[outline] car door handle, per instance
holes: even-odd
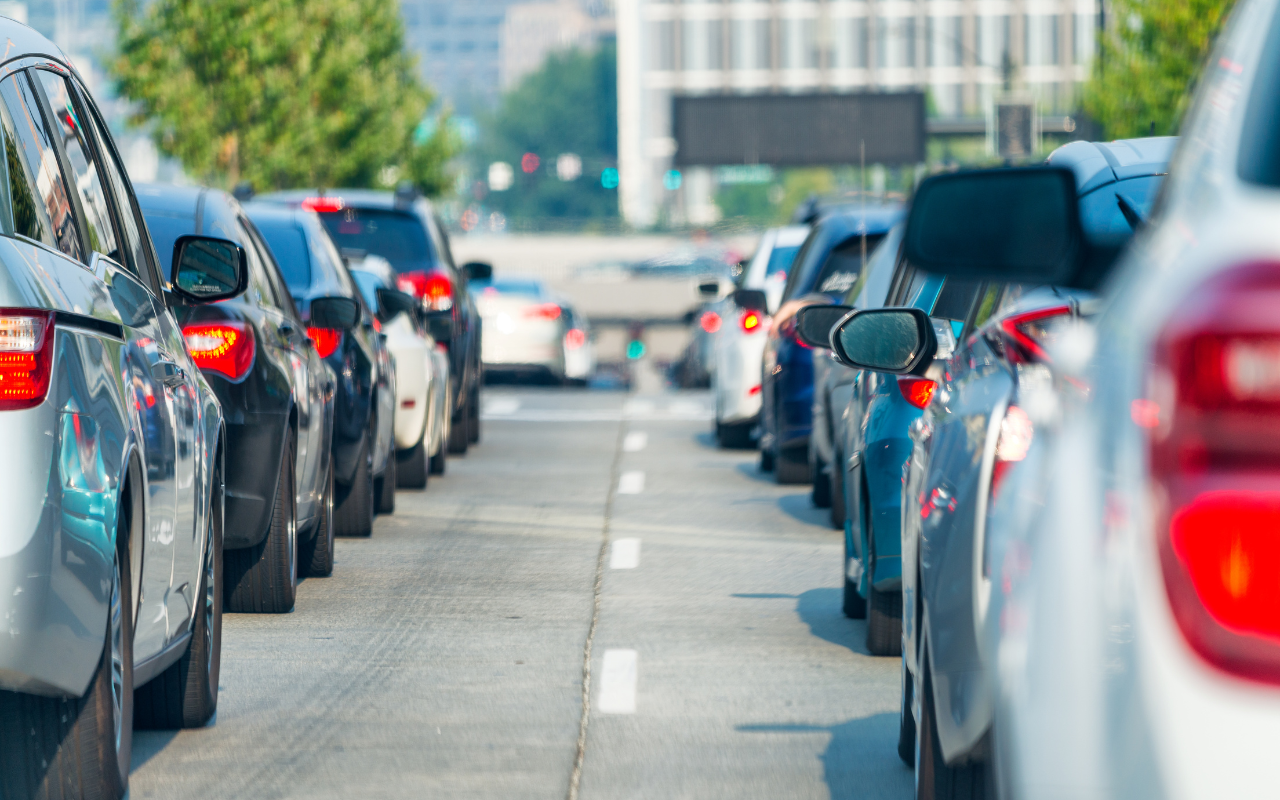
[[[152,375],[154,379],[171,388],[179,386],[186,382],[186,374],[182,367],[172,361],[158,361],[152,365]]]

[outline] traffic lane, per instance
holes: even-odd
[[[203,730],[136,734],[132,797],[420,797],[425,796],[562,797],[572,765],[579,725],[582,648],[592,608],[592,589],[618,424],[532,425],[492,421],[485,424],[484,441],[464,458],[450,458],[446,476],[432,478],[427,492],[398,492],[396,515],[378,518],[370,540],[340,539],[334,577],[302,582],[295,612],[284,616],[226,615],[219,709],[216,724]]]
[[[646,433],[646,447],[623,455],[619,471],[644,473],[643,490],[617,496],[612,509],[610,540],[640,539],[638,563],[634,568],[605,570],[600,624],[594,648],[594,673],[603,677],[605,653],[615,649],[636,651],[635,713],[592,713],[580,796],[584,798],[741,798],[760,797],[906,798],[912,795],[912,775],[896,754],[900,686],[898,660],[866,655],[864,622],[845,619],[840,610],[842,544],[823,512],[811,507],[807,490],[778,486],[757,470],[758,453],[716,450],[706,422],[629,420],[627,434]]]

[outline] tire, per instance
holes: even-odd
[[[479,391],[479,384],[478,380],[468,402],[468,437],[469,443],[473,445],[479,444],[481,437],[480,404]]]
[[[446,445],[442,442],[438,452],[430,457],[429,462],[429,469],[432,475],[443,475],[446,470]]]
[[[902,606],[902,594],[900,589],[885,591],[877,591],[873,584],[868,587],[868,620],[866,634],[866,646],[871,655],[886,656],[896,656],[901,654],[901,644],[902,628],[901,620]]]
[[[385,515],[394,513],[395,507],[395,491],[397,479],[397,460],[392,453],[388,458],[383,474],[375,480],[376,513]]]
[[[807,452],[799,449],[791,449],[787,450],[780,450],[775,457],[775,466],[774,470],[776,482],[781,485],[796,485],[808,483],[811,478]]]
[[[311,536],[300,542],[298,567],[301,574],[310,577],[330,577],[333,571],[335,550],[334,487],[332,458],[327,473],[324,495],[321,500],[321,513],[315,529]]]
[[[335,523],[335,534],[339,536],[368,537],[372,535],[374,514],[374,485],[371,458],[369,451],[369,435],[366,434],[365,440],[359,453],[357,470],[352,483],[347,487],[337,486],[334,517]]]
[[[775,460],[773,452],[766,449],[762,449],[760,458],[759,467],[761,472],[772,472],[775,468]]]
[[[221,492],[222,480],[220,471],[214,478],[215,489],[210,504],[210,528],[198,598],[203,600],[203,608],[197,609],[190,642],[182,658],[135,692],[135,727],[147,729],[199,728],[205,726],[215,713],[217,706],[222,622],[223,570],[223,505]]]
[[[825,463],[815,452],[814,461],[810,468],[813,482],[811,493],[811,499],[814,506],[821,509],[830,508],[832,501],[832,489],[829,475],[824,474]]]
[[[845,470],[845,462],[839,451],[833,451],[834,460],[831,467],[830,478],[831,493],[830,516],[832,527],[843,532],[846,515],[846,503],[844,482]]]
[[[905,656],[901,661],[902,697],[900,709],[900,725],[897,751],[900,758],[907,767],[915,767],[915,752],[916,722],[911,708],[913,700],[914,686],[914,679],[911,673],[906,668]]]
[[[286,438],[269,530],[265,539],[254,546],[228,550],[224,553],[227,611],[245,613],[288,613],[294,609],[297,581],[296,486],[294,471],[295,435],[290,431]]]
[[[852,555],[846,537],[845,548],[845,558],[842,565],[843,581],[843,587],[842,610],[845,616],[851,619],[863,619],[867,616],[866,601],[859,593],[857,584],[848,577],[848,562]]]
[[[936,728],[936,711],[934,707],[931,672],[922,653],[921,667],[924,672],[923,695],[921,699],[921,717],[918,735],[916,739],[916,800],[987,800],[986,764],[980,762],[950,767],[944,761]]]
[[[746,449],[752,447],[751,436],[752,423],[717,423],[716,429],[718,444],[724,449]]]
[[[43,798],[97,798],[118,800],[126,795],[130,767],[133,724],[133,607],[127,536],[118,537],[102,658],[84,696],[69,699],[38,696],[0,690],[0,796],[12,800]],[[122,516],[120,530],[131,530],[127,516]]]
[[[397,451],[395,455],[396,488],[423,490],[427,488],[430,473],[427,453],[426,430],[423,436],[414,447],[407,450]]]
[[[458,410],[451,418],[447,449],[449,454],[465,455],[470,443],[470,427],[469,423],[470,413],[470,399],[469,395],[462,409]]]

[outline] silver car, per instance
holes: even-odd
[[[170,305],[217,301],[240,293],[247,279],[244,252],[231,241],[186,237],[175,246],[173,284],[158,272],[158,260],[114,145],[80,79],[52,43],[19,23],[0,19],[0,35],[9,41],[0,84],[0,143],[6,154],[0,193],[0,439],[6,456],[0,464],[0,631],[0,796],[123,797],[127,785],[133,727],[191,727],[205,725],[216,709],[221,627],[222,445],[223,414],[213,392],[187,353]]]

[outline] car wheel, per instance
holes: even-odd
[[[751,447],[751,423],[717,423],[717,439],[720,446],[727,449],[746,449]]]
[[[470,444],[479,444],[481,436],[479,382],[477,382],[471,394],[468,404],[468,439]]]
[[[415,489],[427,489],[430,474],[427,454],[426,431],[424,435],[413,448],[396,452],[396,488]]]
[[[830,508],[832,501],[832,492],[829,474],[824,474],[826,463],[814,452],[814,460],[810,467],[813,482],[811,493],[812,504],[817,508]]]
[[[394,513],[395,507],[395,491],[397,480],[397,459],[393,454],[388,457],[386,466],[382,475],[375,480],[376,513],[384,515]]]
[[[831,525],[837,530],[843,530],[846,516],[846,509],[844,481],[845,462],[839,450],[833,452],[833,461],[830,472],[830,491],[831,495],[830,512]]]
[[[772,472],[775,468],[775,460],[773,452],[767,449],[762,449],[761,452],[759,465],[761,472]]]
[[[920,666],[925,677],[922,687],[921,718],[915,745],[916,754],[915,758],[916,766],[915,776],[917,800],[986,800],[986,769],[984,763],[972,763],[953,767],[946,764],[942,754],[936,727],[936,711],[934,707],[931,673],[923,652]]]
[[[431,474],[438,475],[444,474],[446,470],[446,445],[442,442],[436,453],[430,456],[429,463],[429,469]]]
[[[207,724],[217,710],[223,599],[223,521],[222,477],[220,470],[215,476],[209,512],[209,533],[197,601],[201,606],[197,610],[189,644],[183,657],[135,692],[134,726],[152,729],[198,728]]]
[[[131,537],[120,535],[113,562],[107,625],[101,661],[83,698],[53,698],[0,690],[0,798],[91,797],[117,800],[125,796],[130,768],[133,721],[133,607],[126,541]],[[123,530],[129,530],[127,515],[122,515]]]
[[[900,710],[900,726],[897,751],[900,758],[907,767],[915,767],[915,753],[916,723],[912,708],[914,688],[914,678],[907,668],[905,656],[901,660],[901,668],[902,696]]]
[[[846,617],[853,619],[864,619],[866,615],[866,602],[859,592],[857,583],[850,579],[848,575],[848,567],[852,554],[847,533],[845,539],[845,558],[842,566],[843,578],[843,595],[842,610]]]
[[[334,510],[334,487],[332,459],[327,472],[324,495],[321,500],[321,511],[314,531],[311,537],[300,543],[299,566],[301,573],[309,577],[328,577],[333,573],[335,547],[334,542],[335,533]]]
[[[902,590],[898,588],[887,591],[876,591],[873,581],[876,565],[874,524],[864,499],[863,508],[863,518],[868,546],[864,577],[867,584],[867,594],[868,620],[866,632],[866,646],[871,655],[891,656],[900,655],[902,628],[901,620],[902,608]]]
[[[374,512],[374,486],[371,457],[369,450],[369,437],[367,433],[359,454],[356,473],[351,484],[345,487],[338,486],[335,509],[335,535],[342,536],[368,537],[372,535]]]
[[[461,455],[466,453],[470,443],[470,427],[469,423],[470,413],[470,396],[468,395],[463,407],[451,418],[447,449],[450,454]]]
[[[792,448],[780,450],[776,454],[774,467],[775,479],[778,484],[789,485],[803,484],[810,481],[810,467],[807,455],[807,449]]]
[[[296,495],[294,473],[294,436],[291,430],[286,437],[272,515],[267,535],[263,541],[253,546],[228,550],[224,554],[227,591],[226,611],[247,613],[288,613],[294,608],[297,582]]]

